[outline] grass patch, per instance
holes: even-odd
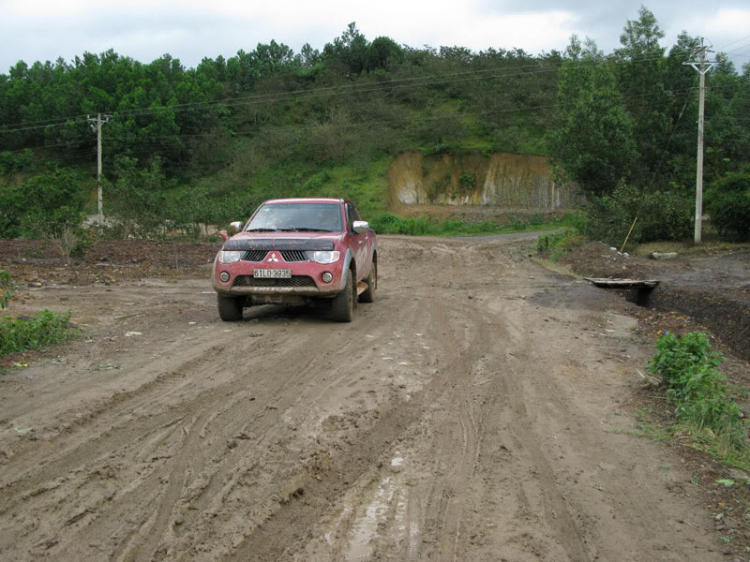
[[[682,242],[668,241],[643,243],[634,248],[633,255],[646,256],[654,252],[675,252],[688,255],[723,254],[745,249],[750,249],[750,243],[735,243],[720,241],[716,235],[712,235],[704,234],[702,244],[696,245],[691,241]]]
[[[747,424],[741,415],[740,409],[728,394],[726,378],[717,368],[723,361],[723,355],[712,351],[708,337],[703,332],[692,332],[679,337],[668,332],[657,341],[657,351],[648,366],[649,371],[661,377],[664,383],[666,399],[674,406],[675,423],[670,430],[675,434],[686,436],[692,445],[710,454],[722,462],[750,471],[750,448],[747,437]]]
[[[42,347],[48,345],[62,342],[77,334],[77,330],[71,327],[70,322],[71,312],[58,313],[45,310],[30,319],[16,319],[9,317],[0,317],[0,357],[13,353]]]
[[[586,243],[586,238],[578,233],[572,228],[568,228],[562,232],[547,234],[540,236],[537,242],[536,249],[537,253],[547,258],[553,262],[557,262],[565,254]]]
[[[10,273],[4,270],[0,269],[0,309],[7,307],[12,297],[14,287],[14,283]]]
[[[402,218],[390,213],[383,213],[370,220],[370,225],[378,234],[394,234],[420,236],[473,236],[545,230],[569,227],[576,221],[577,214],[569,213],[559,219],[546,221],[540,216],[533,216],[528,219],[514,218],[510,223],[502,224],[491,220],[471,223],[455,219],[442,220],[424,216],[409,218]]]

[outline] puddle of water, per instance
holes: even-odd
[[[349,542],[349,546],[345,558],[347,562],[361,562],[370,558],[373,548],[371,544],[377,533],[378,526],[387,516],[396,488],[390,476],[381,481],[373,499],[367,507],[364,515],[353,523],[353,535]]]

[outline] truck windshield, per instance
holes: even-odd
[[[336,232],[343,231],[341,212],[341,206],[336,204],[284,203],[286,204],[268,204],[261,207],[246,227],[246,231],[266,232],[271,231],[303,231]]]

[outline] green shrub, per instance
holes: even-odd
[[[732,432],[740,422],[740,411],[738,406],[727,397],[726,378],[716,369],[724,359],[721,355],[712,351],[708,337],[703,332],[692,332],[679,337],[669,333],[660,338],[657,344],[657,352],[648,365],[650,371],[661,376],[667,387],[666,395],[668,400],[675,405],[675,415],[678,420],[687,422],[701,429],[708,428],[717,433]]]
[[[467,193],[476,187],[476,179],[474,174],[470,172],[463,172],[459,177],[459,185],[463,193]]]
[[[167,218],[167,203],[165,192],[169,185],[158,159],[153,160],[149,168],[139,168],[137,160],[127,157],[119,157],[116,164],[117,180],[107,188],[111,197],[105,210],[107,215],[115,219],[120,223],[123,236],[147,236],[164,232]]]
[[[15,237],[22,236],[39,239],[60,234],[65,228],[75,228],[80,225],[85,214],[87,192],[86,181],[81,173],[70,169],[56,169],[33,177],[22,183],[0,186],[0,237]]]
[[[576,232],[574,229],[568,228],[565,231],[542,235],[538,238],[536,248],[537,253],[543,256],[549,257],[549,259],[556,262],[565,254],[570,252],[576,247],[585,243],[585,238]]]
[[[0,356],[62,342],[75,333],[71,328],[69,323],[71,312],[57,313],[45,310],[30,319],[15,319],[8,317],[0,317]]]
[[[661,240],[681,240],[691,236],[692,202],[675,191],[661,191],[647,192],[632,186],[620,186],[610,195],[590,198],[587,203],[586,212],[587,220],[585,233],[591,238],[603,241],[618,246],[623,243],[636,217],[638,218],[629,239],[634,243],[638,243]]]
[[[414,218],[401,218],[391,213],[384,213],[374,217],[369,221],[371,227],[380,234],[395,234],[421,236],[464,236],[497,234],[547,228],[556,228],[570,225],[573,215],[569,214],[561,219],[557,219],[545,224],[531,226],[517,217],[507,225],[502,225],[497,222],[490,220],[474,223],[469,223],[455,218],[440,220],[422,216]]]
[[[737,172],[727,174],[712,184],[706,195],[706,210],[710,217],[712,223],[716,228],[720,238],[731,241],[741,241],[750,240],[750,172]]]
[[[12,278],[9,272],[0,269],[0,309],[7,307],[12,297],[14,286]]]

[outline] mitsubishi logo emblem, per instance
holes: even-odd
[[[271,262],[278,262],[279,260],[276,256],[276,254],[274,253],[272,253],[268,261]]]

